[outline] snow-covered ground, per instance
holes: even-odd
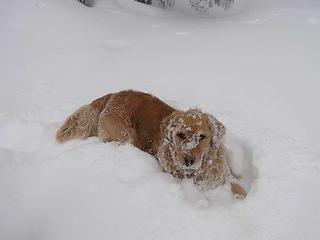
[[[22,240],[154,239],[318,239],[320,235],[320,158],[320,114],[319,110],[320,66],[320,2],[316,0],[236,0],[233,8],[227,11],[216,8],[206,14],[193,13],[182,0],[176,0],[176,6],[168,11],[127,0],[95,0],[89,9],[73,0],[8,0],[1,2],[0,9],[0,240]],[[160,171],[157,163],[152,157],[129,145],[103,144],[96,138],[72,141],[62,145],[55,143],[55,132],[66,116],[82,105],[106,93],[130,88],[150,92],[178,108],[185,109],[191,106],[197,106],[219,118],[228,129],[225,143],[233,163],[234,171],[242,176],[242,181],[250,195],[242,201],[232,199],[226,186],[207,192],[201,192],[189,181],[180,181]]]

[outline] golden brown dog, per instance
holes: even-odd
[[[130,90],[108,94],[95,100],[91,104],[83,106],[79,109],[68,118],[57,133],[56,138],[60,142],[75,138],[80,138],[84,139],[91,136],[98,136],[102,141],[107,142],[114,141],[124,143],[130,143],[144,151],[155,156],[159,161],[161,168],[166,172],[170,173],[179,178],[193,178],[194,183],[200,186],[202,189],[213,188],[228,181],[231,185],[231,190],[236,196],[244,197],[246,193],[233,177],[224,155],[222,140],[225,133],[225,128],[222,123],[212,116],[208,114],[203,113],[198,109],[191,109],[187,111],[180,111],[173,108],[152,95],[140,92]]]

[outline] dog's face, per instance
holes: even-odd
[[[196,109],[192,109],[186,112],[176,112],[171,118],[167,127],[167,141],[169,141],[171,155],[173,159],[174,163],[177,168],[187,172],[194,172],[200,168],[204,159],[206,159],[209,153],[217,148],[225,131],[224,126],[213,117]]]

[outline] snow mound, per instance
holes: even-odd
[[[297,211],[305,200],[315,203],[317,196],[305,189],[315,185],[312,179],[320,172],[310,152],[280,136],[260,134],[256,129],[251,132],[232,132],[233,126],[249,126],[227,116],[218,116],[227,122],[232,121],[225,143],[233,171],[237,174],[249,193],[246,199],[242,201],[233,199],[228,186],[221,186],[214,190],[202,192],[189,180],[179,180],[169,174],[161,172],[157,161],[151,156],[130,145],[121,145],[114,143],[102,143],[95,137],[83,141],[75,140],[60,145],[53,141],[57,125],[45,126],[15,119],[10,126],[1,122],[0,132],[20,133],[20,141],[12,142],[0,150],[0,211],[2,212],[0,220],[0,239],[19,239],[23,238],[44,239],[104,239],[104,237],[122,239],[139,239],[143,236],[152,236],[152,239],[175,239],[179,236],[193,240],[200,232],[206,236],[214,233],[218,226],[226,238],[233,238],[246,231],[263,237],[263,228],[272,228],[279,232],[283,231],[277,224],[285,217],[304,213]],[[293,227],[300,222],[299,217],[287,224]],[[191,220],[193,227],[188,228]]]

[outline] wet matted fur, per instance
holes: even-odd
[[[111,93],[95,100],[90,104],[83,106],[70,116],[66,120],[62,126],[58,131],[56,137],[59,142],[63,142],[75,138],[85,139],[91,136],[98,136],[102,141],[107,142],[114,141],[124,143],[130,143],[157,158],[162,169],[166,172],[170,173],[179,178],[192,178],[195,184],[199,185],[201,189],[213,188],[226,182],[231,183],[231,191],[236,195],[244,197],[246,193],[233,176],[225,157],[223,146],[223,137],[225,133],[225,128],[223,124],[210,114],[203,113],[198,109],[191,109],[187,111],[176,110],[159,99],[151,95],[146,93],[129,90],[115,93]]]

